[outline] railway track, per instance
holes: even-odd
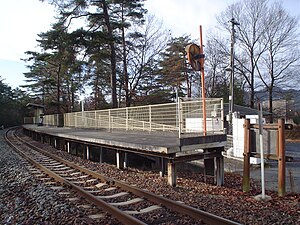
[[[14,150],[36,168],[48,176],[41,175],[45,181],[49,183],[53,182],[50,178],[55,180],[56,183],[60,183],[63,187],[55,186],[58,188],[67,188],[72,190],[89,204],[95,206],[111,215],[122,224],[165,224],[171,221],[176,220],[189,221],[189,224],[238,224],[238,223],[189,206],[154,194],[146,190],[143,190],[118,180],[112,179],[69,161],[64,160],[44,150],[25,142],[15,134],[16,129],[11,129],[6,132],[5,139]],[[31,170],[36,172],[36,169]],[[60,192],[63,193],[70,193],[68,192]]]

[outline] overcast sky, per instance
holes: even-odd
[[[0,27],[1,31],[0,40],[0,75],[9,86],[15,88],[22,84],[25,84],[23,72],[27,72],[24,62],[19,59],[26,57],[23,52],[36,50],[37,42],[36,44],[37,35],[50,29],[51,23],[55,22],[55,12],[53,7],[45,2],[43,3],[38,0],[1,0],[0,7]],[[216,15],[225,10],[228,5],[237,1],[235,0],[146,0],[145,7],[150,13],[163,20],[164,26],[172,32],[173,36],[180,36],[186,34],[191,34],[193,38],[199,38],[199,26],[201,23],[205,35],[205,31],[209,29],[213,29],[216,23],[215,19]],[[300,0],[282,0],[283,4],[292,15],[300,15]]]

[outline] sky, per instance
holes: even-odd
[[[3,82],[14,88],[25,84],[23,72],[28,72],[25,62],[20,59],[26,58],[25,51],[37,51],[37,33],[45,32],[51,28],[51,24],[55,22],[55,11],[54,7],[44,2],[37,0],[0,0],[0,28],[1,32],[0,39],[0,75],[3,80]],[[176,37],[183,35],[190,35],[194,38],[199,38],[199,25],[202,25],[204,38],[206,30],[214,29],[216,22],[216,15],[225,10],[227,6],[237,1],[235,0],[146,0],[145,7],[149,13],[154,15],[163,21],[165,28],[171,30],[172,35]],[[282,0],[284,7],[294,16],[300,16],[300,0]]]

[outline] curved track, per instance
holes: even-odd
[[[179,218],[183,217],[195,224],[239,224],[237,223],[215,215],[186,205],[182,203],[170,200],[152,193],[127,184],[123,182],[109,178],[69,161],[64,160],[44,150],[23,141],[16,134],[16,127],[7,131],[5,138],[11,147],[20,155],[37,168],[45,173],[56,181],[70,188],[91,204],[95,205],[110,214],[119,221],[124,224],[148,224],[154,214],[159,213],[163,215],[164,221],[161,222],[171,221],[175,218]]]

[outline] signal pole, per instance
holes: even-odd
[[[200,65],[200,71],[201,81],[202,89],[201,87],[202,93],[202,103],[203,121],[203,135],[206,136],[207,134],[206,114],[206,101],[205,92],[204,71],[204,57],[203,57],[199,59]],[[202,31],[202,27],[200,24],[200,54],[204,56],[203,51],[203,44]]]

